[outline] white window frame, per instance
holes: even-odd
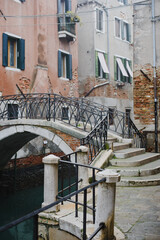
[[[96,11],[96,22],[95,20],[96,27],[96,31],[104,33],[105,26],[104,21],[104,11],[102,9],[98,8],[97,7],[95,13]],[[101,20],[102,29],[99,29],[99,24],[100,26],[99,22],[100,24],[99,19],[99,12],[102,12],[102,22]],[[97,16],[97,10],[98,12],[98,19]]]
[[[130,24],[126,21],[118,17],[115,17],[114,25],[115,33],[115,38],[116,38],[129,43],[130,42],[129,39],[127,41],[127,37],[129,33],[128,34]],[[117,33],[116,28],[116,20],[119,21],[119,35],[121,36],[117,36],[116,33]],[[123,35],[125,36],[122,36],[122,23],[120,22],[123,22],[123,33],[124,33]]]

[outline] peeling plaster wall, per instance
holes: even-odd
[[[1,20],[0,39],[0,45],[2,46],[2,33],[7,32],[19,36],[25,40],[25,70],[23,71],[16,69],[9,69],[2,66],[2,58],[0,58],[0,92],[4,95],[16,94],[20,92],[16,87],[17,83],[24,93],[45,92],[56,93],[60,93],[65,96],[78,97],[78,42],[77,38],[73,41],[69,42],[67,39],[59,40],[58,34],[57,17],[55,16],[57,13],[57,1],[49,0],[45,1],[41,0],[26,1],[22,3],[9,0],[1,0],[1,10],[5,16],[29,16],[27,17],[13,18],[9,17],[5,20],[2,16]],[[72,71],[73,76],[72,80],[64,81],[58,78],[58,49],[64,50],[72,54]],[[72,11],[75,12],[77,1],[73,0],[72,3]],[[2,57],[2,47],[0,49],[0,54]]]
[[[135,122],[140,126],[146,126],[150,130],[154,131],[154,91],[153,68],[153,41],[151,15],[152,17],[151,5],[135,5],[134,10],[134,106]],[[160,47],[159,43],[160,35],[160,22],[156,20],[156,36],[155,34],[156,42],[156,65],[157,83],[158,105],[158,116],[159,114],[159,108],[160,86]],[[155,0],[155,15],[159,15],[159,1]],[[140,71],[143,70],[144,74]]]

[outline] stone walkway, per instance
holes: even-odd
[[[117,187],[116,199],[115,220],[115,226],[123,232],[125,236],[125,239],[132,240],[160,240],[160,186],[152,186],[150,187]]]

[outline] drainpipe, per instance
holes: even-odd
[[[156,47],[155,30],[155,22],[156,24],[155,15],[155,0],[152,0],[152,27],[153,33],[152,31],[153,37],[152,35],[153,39],[153,72],[154,88],[154,102],[155,118],[155,151],[157,154],[158,150],[158,119],[157,106],[158,102],[157,95],[157,85],[156,68]]]
[[[109,74],[108,73],[109,77],[109,83],[110,81],[110,58],[109,43],[109,20],[108,9],[105,8],[106,15],[107,19],[107,56],[108,64],[107,62],[108,66]]]

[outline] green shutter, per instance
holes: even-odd
[[[95,51],[95,73],[96,79],[98,76],[98,53],[99,52]]]
[[[108,68],[108,56],[105,52],[104,55],[104,57]],[[106,73],[104,73],[104,78],[107,79],[108,79],[108,74]]]
[[[126,59],[122,59],[123,64],[126,71],[128,73],[127,71],[126,62],[127,60]],[[128,77],[123,76],[122,80],[123,82],[127,82]],[[128,74],[128,75],[129,75],[130,74]]]
[[[72,55],[69,54],[65,57],[67,57],[67,77],[70,81],[72,78]]]
[[[129,65],[132,71],[132,61],[130,61],[128,60]],[[129,83],[132,83],[132,78],[129,74]]]
[[[61,51],[58,51],[58,77],[61,77],[61,62],[62,60]]]
[[[116,56],[114,56],[114,80],[117,81],[117,65]]]
[[[4,67],[8,66],[8,35],[4,33],[3,34],[3,49],[2,60],[2,64]]]

